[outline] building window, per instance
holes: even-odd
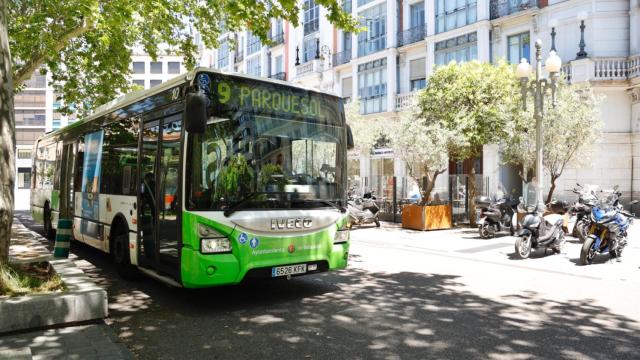
[[[168,62],[167,65],[167,69],[169,74],[179,74],[180,72],[180,62]]]
[[[218,69],[222,69],[227,67],[229,62],[229,48],[228,39],[226,38],[220,42],[220,46],[217,52],[218,54],[218,60],[217,64]]]
[[[46,116],[45,110],[21,110],[18,109],[14,110],[15,116],[15,126],[45,126]]]
[[[364,23],[363,24],[368,30],[358,33],[358,56],[364,56],[382,50],[386,48],[386,2],[368,9],[359,13],[359,17],[363,19]]]
[[[523,58],[530,62],[530,37],[529,32],[525,32],[527,33],[523,33],[508,37],[508,59],[511,64],[518,64],[522,58]]]
[[[426,85],[426,58],[415,59],[410,61],[410,87],[411,91],[415,91],[424,88]]]
[[[139,86],[143,88],[145,87],[145,82],[144,80],[136,79],[138,80],[133,80],[132,83],[137,86]]]
[[[46,88],[46,75],[34,74],[31,78],[24,82],[25,89],[26,88]]]
[[[26,145],[33,146],[35,141],[40,136],[44,134],[44,129],[30,129],[18,128],[15,133],[16,135],[16,145]]]
[[[418,2],[420,3],[410,5],[410,28],[421,27],[419,26],[424,26],[425,22],[425,11],[424,2]]]
[[[303,63],[305,63],[312,60],[316,57],[317,47],[317,39],[314,37],[310,37],[303,40]]]
[[[133,62],[132,69],[133,74],[144,74],[145,72],[145,63],[143,62]]]
[[[313,33],[319,30],[319,6],[315,2],[315,0],[304,0],[304,7],[303,5],[304,13],[304,34],[305,36]]]
[[[439,33],[451,30],[476,22],[477,14],[477,0],[436,0],[436,32]]]
[[[353,90],[352,83],[352,77],[347,77],[342,79],[342,88],[341,95],[345,102],[346,103],[350,102],[352,95],[352,88]]]
[[[162,80],[158,80],[156,79],[154,80],[150,80],[150,88],[161,84],[162,82]]]
[[[17,158],[20,159],[31,159],[31,154],[32,154],[31,150],[27,149],[17,149]]]
[[[459,63],[477,59],[477,35],[476,32],[439,42],[435,44],[435,63],[438,65],[445,65],[454,60]]]
[[[274,73],[276,74],[284,72],[283,71],[283,57],[284,56],[280,55],[275,58],[275,69]]]
[[[247,35],[247,51],[246,55],[248,56],[259,51],[262,46],[261,42],[259,37],[250,32]]]
[[[387,81],[386,57],[385,58],[362,64],[358,66],[358,90],[361,101],[361,114],[367,114],[386,111]]]
[[[162,62],[151,62],[150,65],[150,73],[153,74],[162,74]]]
[[[31,169],[29,168],[25,168],[21,167],[16,170],[18,170],[17,175],[18,175],[17,180],[17,185],[19,189],[26,189],[30,188],[31,180]]]
[[[357,2],[358,6],[362,6],[370,2],[375,1],[373,0],[358,0]]]
[[[14,95],[14,107],[46,107],[46,100],[45,91],[29,90],[25,90]]]
[[[352,11],[352,0],[342,0],[342,9],[347,13],[351,13]]]
[[[261,60],[260,56],[255,56],[255,57],[248,59],[247,60],[247,65],[246,63],[247,69],[247,74],[255,76],[261,76],[261,67],[260,60]]]

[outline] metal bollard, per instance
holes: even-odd
[[[54,258],[68,258],[69,254],[70,241],[71,237],[72,220],[68,219],[58,219],[58,226],[55,240],[54,253]]]

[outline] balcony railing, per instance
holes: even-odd
[[[323,62],[320,60],[312,60],[305,63],[296,66],[296,76],[299,77],[308,75],[314,73],[322,73],[323,69]]]
[[[333,53],[332,60],[333,67],[348,63],[351,61],[352,57],[352,50],[350,49],[345,51],[334,54]]]
[[[426,25],[420,25],[401,32],[398,35],[398,47],[418,42],[425,39],[426,35]]]
[[[284,81],[286,81],[286,73],[284,72],[277,72],[279,73],[272,74],[268,77],[271,78],[276,79]]]
[[[631,56],[628,61],[628,75],[629,79],[636,77],[640,77],[640,55],[634,55],[636,56]]]
[[[538,0],[490,0],[490,11],[491,19],[495,19],[506,16],[535,7],[538,7]]]
[[[408,93],[398,94],[396,97],[396,111],[403,111],[407,110],[412,106],[414,105],[416,97],[416,92],[412,92]]]
[[[564,77],[567,82],[571,82],[572,72],[572,68],[570,63],[565,63],[567,64],[563,64],[561,68],[561,73]]]
[[[594,80],[622,80],[627,79],[628,73],[628,58],[593,58],[594,64]]]
[[[270,37],[271,42],[272,40],[271,46],[276,46],[284,43],[284,33],[280,33]]]
[[[244,60],[244,52],[242,51],[236,51],[234,55],[234,62],[237,63],[238,63]]]
[[[630,57],[625,57],[589,58],[585,60],[573,61],[563,65],[561,70],[568,81],[599,81],[622,80],[627,80],[640,76],[640,55],[635,55]]]

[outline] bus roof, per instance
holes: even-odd
[[[333,96],[338,97],[335,93],[324,91],[276,79],[259,77],[235,72],[229,72],[211,68],[203,67],[198,67],[188,72],[177,76],[161,84],[148,89],[136,91],[123,95],[115,99],[96,108],[92,114],[73,124],[74,127],[91,121],[116,110],[127,106],[153,95],[161,93],[180,84],[192,81],[197,73],[202,72],[209,72],[221,74],[229,76],[244,78],[281,85]],[[47,133],[41,136],[36,142],[51,135],[58,134],[65,130],[69,126]]]

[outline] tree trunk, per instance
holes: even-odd
[[[427,177],[427,184],[423,186],[423,190],[421,191],[422,195],[422,199],[421,204],[423,206],[427,205],[430,196],[435,186],[435,182],[437,178],[438,174],[438,171],[435,171],[432,177]]]
[[[14,194],[15,164],[14,156],[15,150],[15,128],[13,108],[13,91],[11,61],[10,50],[8,41],[7,18],[7,0],[0,0],[0,265],[7,264],[13,216]]]
[[[551,202],[552,198],[552,196],[556,187],[556,181],[558,177],[552,175],[551,178],[551,185],[545,204],[549,204]]]
[[[475,202],[476,192],[476,183],[475,174],[476,176],[475,167],[475,161],[472,161],[471,166],[472,164],[469,174],[469,187],[467,190],[468,201],[469,207],[469,211],[468,215],[471,227],[476,227],[476,206]]]

